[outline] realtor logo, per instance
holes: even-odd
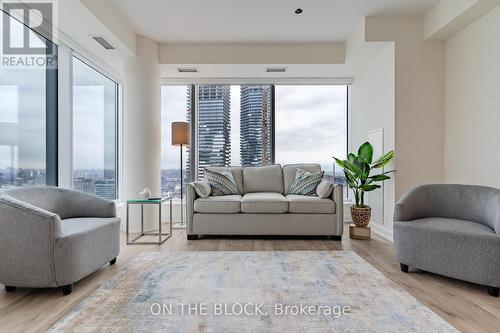
[[[33,0],[28,2],[0,0],[2,12],[2,54],[2,66],[13,67],[55,67],[57,55],[57,51],[54,43],[54,1],[47,0],[41,1]]]

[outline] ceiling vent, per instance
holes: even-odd
[[[178,72],[183,73],[197,73],[198,71],[198,69],[196,68],[177,68]]]
[[[282,73],[286,72],[286,68],[284,67],[275,67],[271,68],[266,68],[266,72],[269,73]]]
[[[114,50],[115,48],[111,43],[107,41],[104,37],[100,36],[91,36],[91,37],[107,50]]]

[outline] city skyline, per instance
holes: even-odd
[[[313,161],[320,164],[325,171],[333,174],[334,164],[332,156],[346,157],[347,149],[347,89],[346,85],[334,86],[330,85],[326,86],[316,85],[307,86],[291,85],[276,86],[276,122],[275,145],[276,163],[289,164]],[[162,91],[162,169],[177,168],[179,164],[178,149],[172,150],[169,144],[170,134],[169,126],[172,121],[186,121],[186,104],[190,104],[186,99],[186,86],[163,86]],[[240,85],[230,85],[230,144],[231,165],[241,165],[240,144],[241,106]]]

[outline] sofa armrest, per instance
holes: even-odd
[[[344,201],[343,186],[340,184],[335,184],[333,190],[332,195],[332,199],[335,203],[336,205],[335,216],[335,222],[337,233],[337,235],[342,235],[344,230],[344,211],[343,213],[344,207]]]
[[[22,287],[52,287],[56,286],[54,271],[54,247],[56,239],[61,236],[61,220],[57,214],[41,209],[6,195],[0,197],[0,268],[0,282],[4,284]]]
[[[193,226],[194,204],[195,199],[196,201],[197,195],[195,189],[193,185],[194,184],[189,183],[187,187],[186,206],[187,211],[186,222],[186,229],[187,235],[192,235],[193,233]]]

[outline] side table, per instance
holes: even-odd
[[[135,245],[156,244],[161,245],[168,239],[172,236],[172,197],[163,197],[165,198],[149,199],[139,199],[127,200],[126,213],[126,241],[127,245]],[[158,232],[144,232],[144,205],[158,205]],[[129,238],[130,234],[129,229],[129,205],[141,205],[141,227],[140,234],[133,239]],[[162,233],[162,205],[167,202],[171,203],[170,204],[170,229],[169,233]],[[140,238],[146,236],[158,236],[158,241],[138,241]]]

